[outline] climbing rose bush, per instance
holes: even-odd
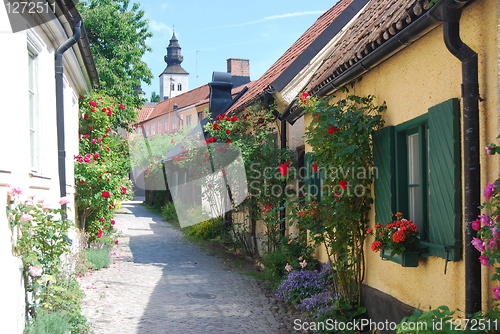
[[[120,135],[115,125],[124,106],[110,97],[102,96],[97,93],[93,93],[88,96],[80,98],[80,109],[81,115],[79,136],[80,134],[79,155],[74,156],[75,164],[75,173],[76,193],[75,197],[80,225],[89,233],[89,242],[102,241],[103,236],[111,235],[113,229],[112,220],[117,202],[130,197],[131,182],[127,179],[130,171],[130,165],[127,142],[124,136]]]
[[[472,243],[477,250],[481,253],[479,260],[481,264],[488,267],[492,267],[496,264],[500,263],[500,178],[493,182],[489,182],[483,190],[483,195],[486,200],[481,207],[485,213],[479,216],[475,221],[471,222],[473,229],[477,231],[477,237],[473,238]],[[496,154],[500,154],[500,147],[491,143],[486,146],[485,149],[488,156],[492,156]],[[500,267],[496,266],[491,279],[494,281],[500,281]],[[491,289],[496,300],[500,300],[500,284]]]

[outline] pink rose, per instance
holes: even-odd
[[[13,187],[13,186],[9,188],[8,193],[9,196],[20,195],[22,194],[22,189],[19,187]]]
[[[31,266],[28,271],[30,276],[34,277],[38,277],[42,275],[43,271],[43,269],[41,267],[37,266]]]
[[[59,200],[59,204],[62,205],[70,203],[70,201],[67,197],[63,197]]]
[[[476,220],[472,222],[472,229],[476,230],[474,231],[479,231],[481,228],[481,224],[480,220]]]
[[[35,218],[32,215],[28,214],[26,214],[26,213],[22,215],[20,219],[22,221],[31,221]]]
[[[285,267],[285,269],[289,272],[293,270],[293,268],[288,262]]]

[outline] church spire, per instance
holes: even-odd
[[[164,56],[164,59],[167,64],[167,66],[179,65],[181,64],[183,60],[183,56],[181,54],[181,48],[175,35],[175,31],[174,29],[172,37],[169,44],[167,48],[167,54],[168,55]]]
[[[160,75],[160,95],[162,99],[173,97],[188,91],[188,79],[189,73],[184,70],[181,65],[183,58],[181,54],[181,48],[179,44],[174,30],[167,49],[167,55],[164,56],[164,60],[167,64],[166,68]]]

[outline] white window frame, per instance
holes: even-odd
[[[41,152],[43,151],[42,140],[42,131],[40,111],[39,74],[39,55],[46,47],[42,40],[33,32],[29,30],[27,32],[28,78],[28,113],[29,143],[30,165],[31,171],[38,174],[42,174],[42,169]]]

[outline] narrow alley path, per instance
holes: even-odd
[[[269,301],[254,278],[230,270],[224,266],[221,259],[207,254],[197,246],[183,239],[182,233],[145,208],[138,201],[124,202],[115,218],[117,230],[121,232],[118,245],[114,249],[110,268],[100,270],[79,279],[86,296],[83,303],[83,312],[91,324],[95,334],[150,334],[177,333],[181,334],[208,333],[248,334],[257,333],[280,333],[279,324],[271,312]]]

